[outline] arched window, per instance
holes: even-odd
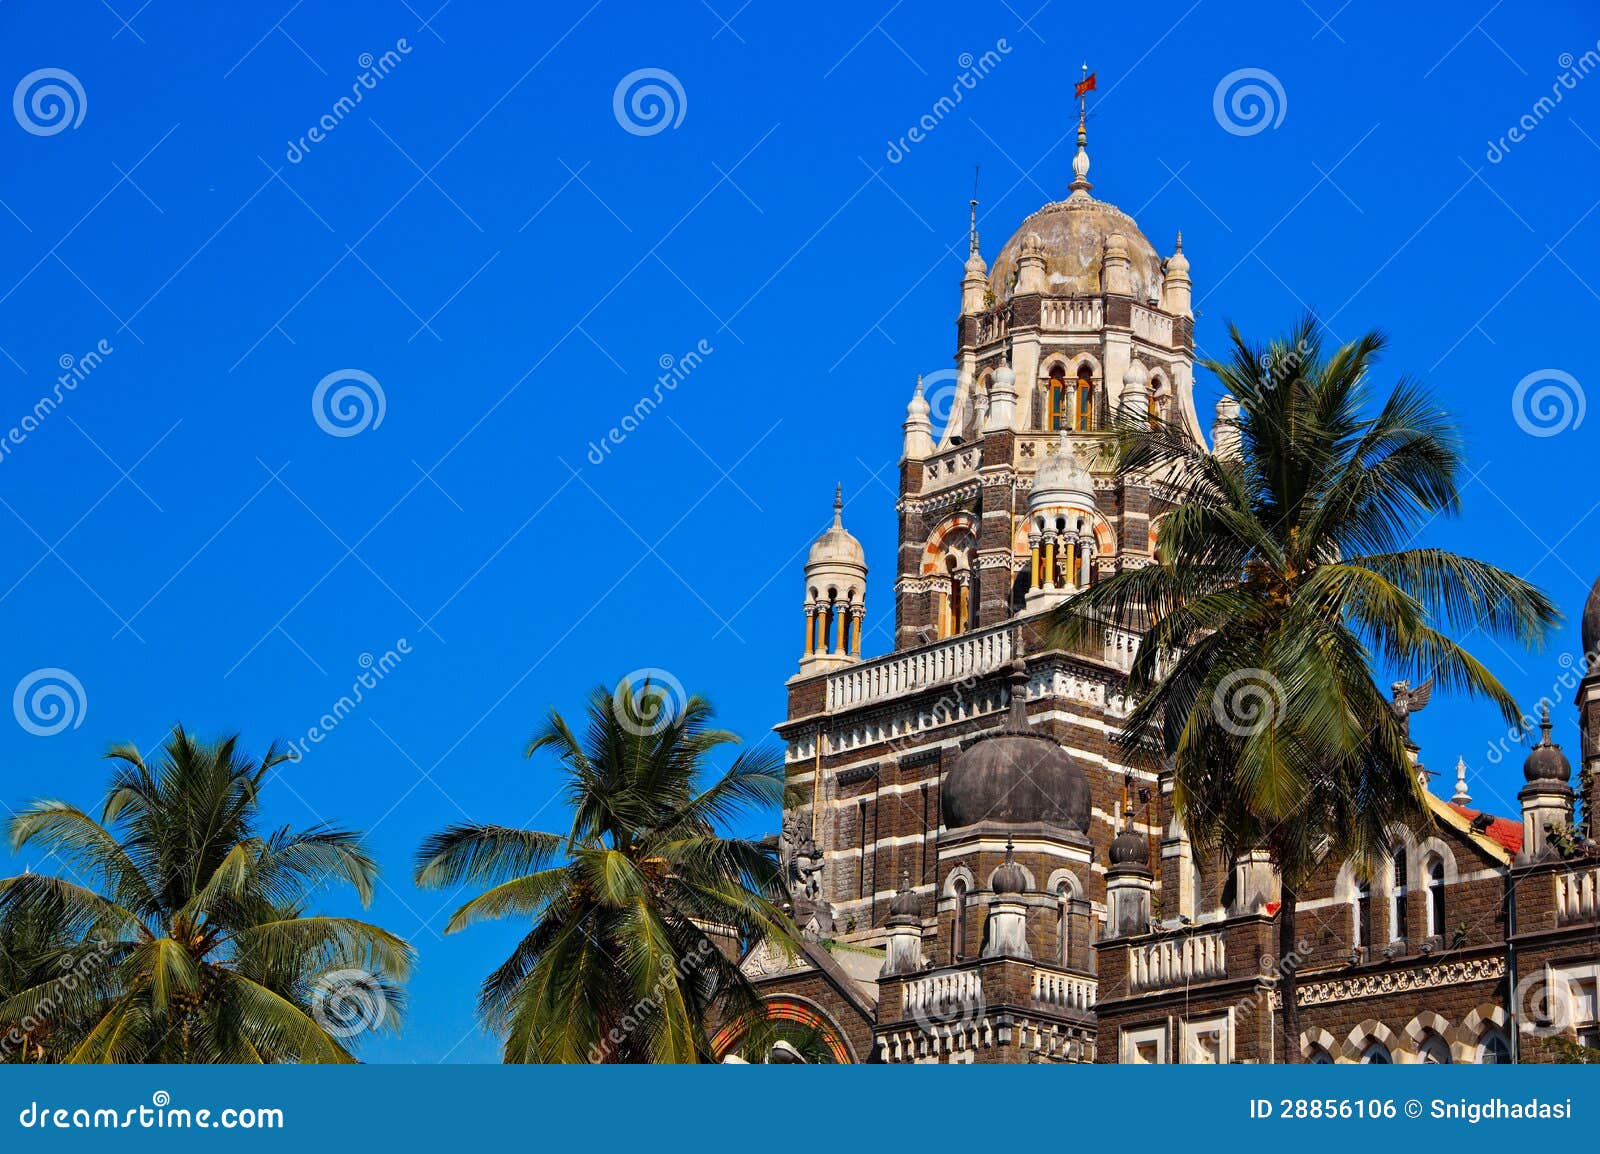
[[[1059,964],[1065,967],[1070,966],[1071,962],[1072,943],[1070,907],[1072,896],[1069,884],[1064,880],[1059,883],[1056,888],[1059,953]]]
[[[1419,1050],[1419,1059],[1424,1064],[1450,1064],[1452,1060],[1448,1044],[1436,1034],[1430,1034]]]
[[[1321,1046],[1314,1046],[1307,1059],[1307,1064],[1334,1064],[1334,1059],[1327,1049]]]
[[[1048,389],[1048,415],[1047,428],[1053,431],[1062,429],[1066,425],[1071,413],[1072,403],[1064,368],[1059,364],[1051,368]]]
[[[1405,849],[1396,849],[1393,858],[1393,870],[1390,900],[1390,941],[1395,942],[1403,940],[1406,935],[1407,913],[1407,858]]]
[[[1498,1030],[1491,1030],[1484,1034],[1480,1044],[1480,1064],[1511,1064],[1511,1057],[1509,1043],[1505,1034]]]
[[[1373,945],[1372,934],[1372,899],[1370,883],[1362,882],[1358,885],[1354,912],[1353,941],[1356,948],[1369,948]]]
[[[1428,932],[1430,936],[1443,937],[1445,933],[1446,913],[1445,874],[1442,859],[1434,856],[1427,865],[1427,883],[1426,894],[1427,898]]]
[[[1382,1042],[1373,1039],[1362,1052],[1360,1059],[1361,1064],[1392,1064],[1392,1058],[1388,1049]]]
[[[1081,432],[1093,429],[1094,401],[1094,386],[1092,368],[1086,363],[1080,367],[1077,376],[1076,401],[1073,412],[1073,429]]]
[[[954,896],[954,910],[952,927],[951,958],[952,964],[963,959],[966,924],[966,908],[967,886],[965,878],[957,878],[952,885]]]

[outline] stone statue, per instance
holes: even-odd
[[[1416,689],[1412,689],[1408,680],[1400,680],[1393,683],[1391,687],[1393,698],[1391,709],[1401,725],[1407,746],[1416,747],[1410,735],[1410,716],[1426,707],[1430,701],[1434,683],[1434,678],[1430,678]]]

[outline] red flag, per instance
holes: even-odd
[[[1088,92],[1097,90],[1096,79],[1096,73],[1090,73],[1087,77],[1075,85],[1075,98],[1082,99]]]

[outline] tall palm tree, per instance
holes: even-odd
[[[312,897],[332,883],[348,884],[368,904],[378,870],[353,832],[328,826],[260,831],[259,791],[271,769],[285,759],[274,747],[257,762],[241,753],[233,736],[212,744],[199,743],[180,727],[174,731],[153,767],[131,746],[116,747],[108,755],[116,764],[99,821],[64,801],[38,800],[10,819],[11,846],[49,849],[67,866],[68,877],[25,874],[0,881],[0,906],[8,918],[60,918],[83,935],[77,947],[104,959],[105,977],[91,986],[67,971],[43,977],[0,1003],[0,1021],[45,1016],[76,1035],[60,1057],[73,1062],[352,1062],[345,1042],[363,1030],[395,1023],[402,1000],[394,982],[406,975],[412,951],[403,940],[366,922],[308,912]]]
[[[710,725],[713,709],[697,695],[677,707],[665,687],[647,680],[637,688],[624,681],[614,694],[600,687],[590,697],[582,740],[555,709],[527,747],[527,757],[548,748],[560,758],[572,820],[567,834],[488,825],[456,825],[430,837],[419,850],[415,881],[423,887],[487,887],[453,914],[445,932],[456,932],[484,918],[527,917],[534,923],[512,953],[483,983],[478,1008],[484,1024],[503,1038],[507,1062],[693,1062],[712,1058],[708,1024],[754,1013],[755,999],[737,965],[718,945],[767,937],[789,941],[795,933],[778,904],[782,884],[774,854],[757,843],[718,832],[743,811],[781,805],[785,778],[781,753],[760,748],[740,752],[726,772],[708,783],[710,754],[739,739]]]
[[[25,875],[12,885],[9,898],[0,899],[0,1063],[60,1062],[73,1042],[93,1021],[93,1011],[105,991],[108,974],[106,942],[76,921],[67,903],[37,876]],[[55,997],[30,1005],[23,994],[49,984]]]
[[[1198,842],[1225,855],[1266,848],[1281,876],[1279,940],[1284,1060],[1299,1061],[1296,895],[1320,860],[1350,857],[1366,872],[1388,849],[1387,828],[1396,820],[1430,821],[1408,747],[1408,727],[1379,687],[1373,667],[1380,662],[1402,676],[1489,699],[1513,725],[1520,715],[1509,692],[1452,637],[1483,633],[1538,646],[1559,614],[1538,588],[1489,564],[1411,543],[1433,518],[1458,512],[1464,448],[1450,419],[1417,383],[1405,378],[1380,399],[1369,378],[1385,339],[1373,332],[1325,354],[1315,319],[1307,316],[1289,335],[1262,348],[1232,330],[1229,360],[1204,362],[1239,403],[1237,426],[1213,455],[1177,425],[1126,412],[1117,420],[1117,471],[1171,484],[1175,508],[1159,523],[1156,564],[1114,575],[1055,610],[1051,625],[1060,644],[1083,645],[1109,621],[1148,630],[1128,675],[1134,706],[1123,727],[1122,741],[1171,758],[1175,809]]]

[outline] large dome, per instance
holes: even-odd
[[[990,287],[997,299],[1004,299],[1010,291],[1023,243],[1031,232],[1039,235],[1046,264],[1045,275],[1051,294],[1099,295],[1102,291],[1101,268],[1107,237],[1116,232],[1124,237],[1129,260],[1132,295],[1141,302],[1161,294],[1161,258],[1133,219],[1113,205],[1082,195],[1044,206],[1026,219],[1002,248],[990,271]]]
[[[954,829],[986,822],[1016,825],[1050,824],[1086,833],[1090,817],[1090,794],[1086,774],[1054,739],[1029,729],[1024,704],[1027,675],[1025,665],[1018,659],[1011,674],[1011,703],[1009,720],[998,732],[978,739],[960,755],[941,788],[941,810],[945,827]]]

